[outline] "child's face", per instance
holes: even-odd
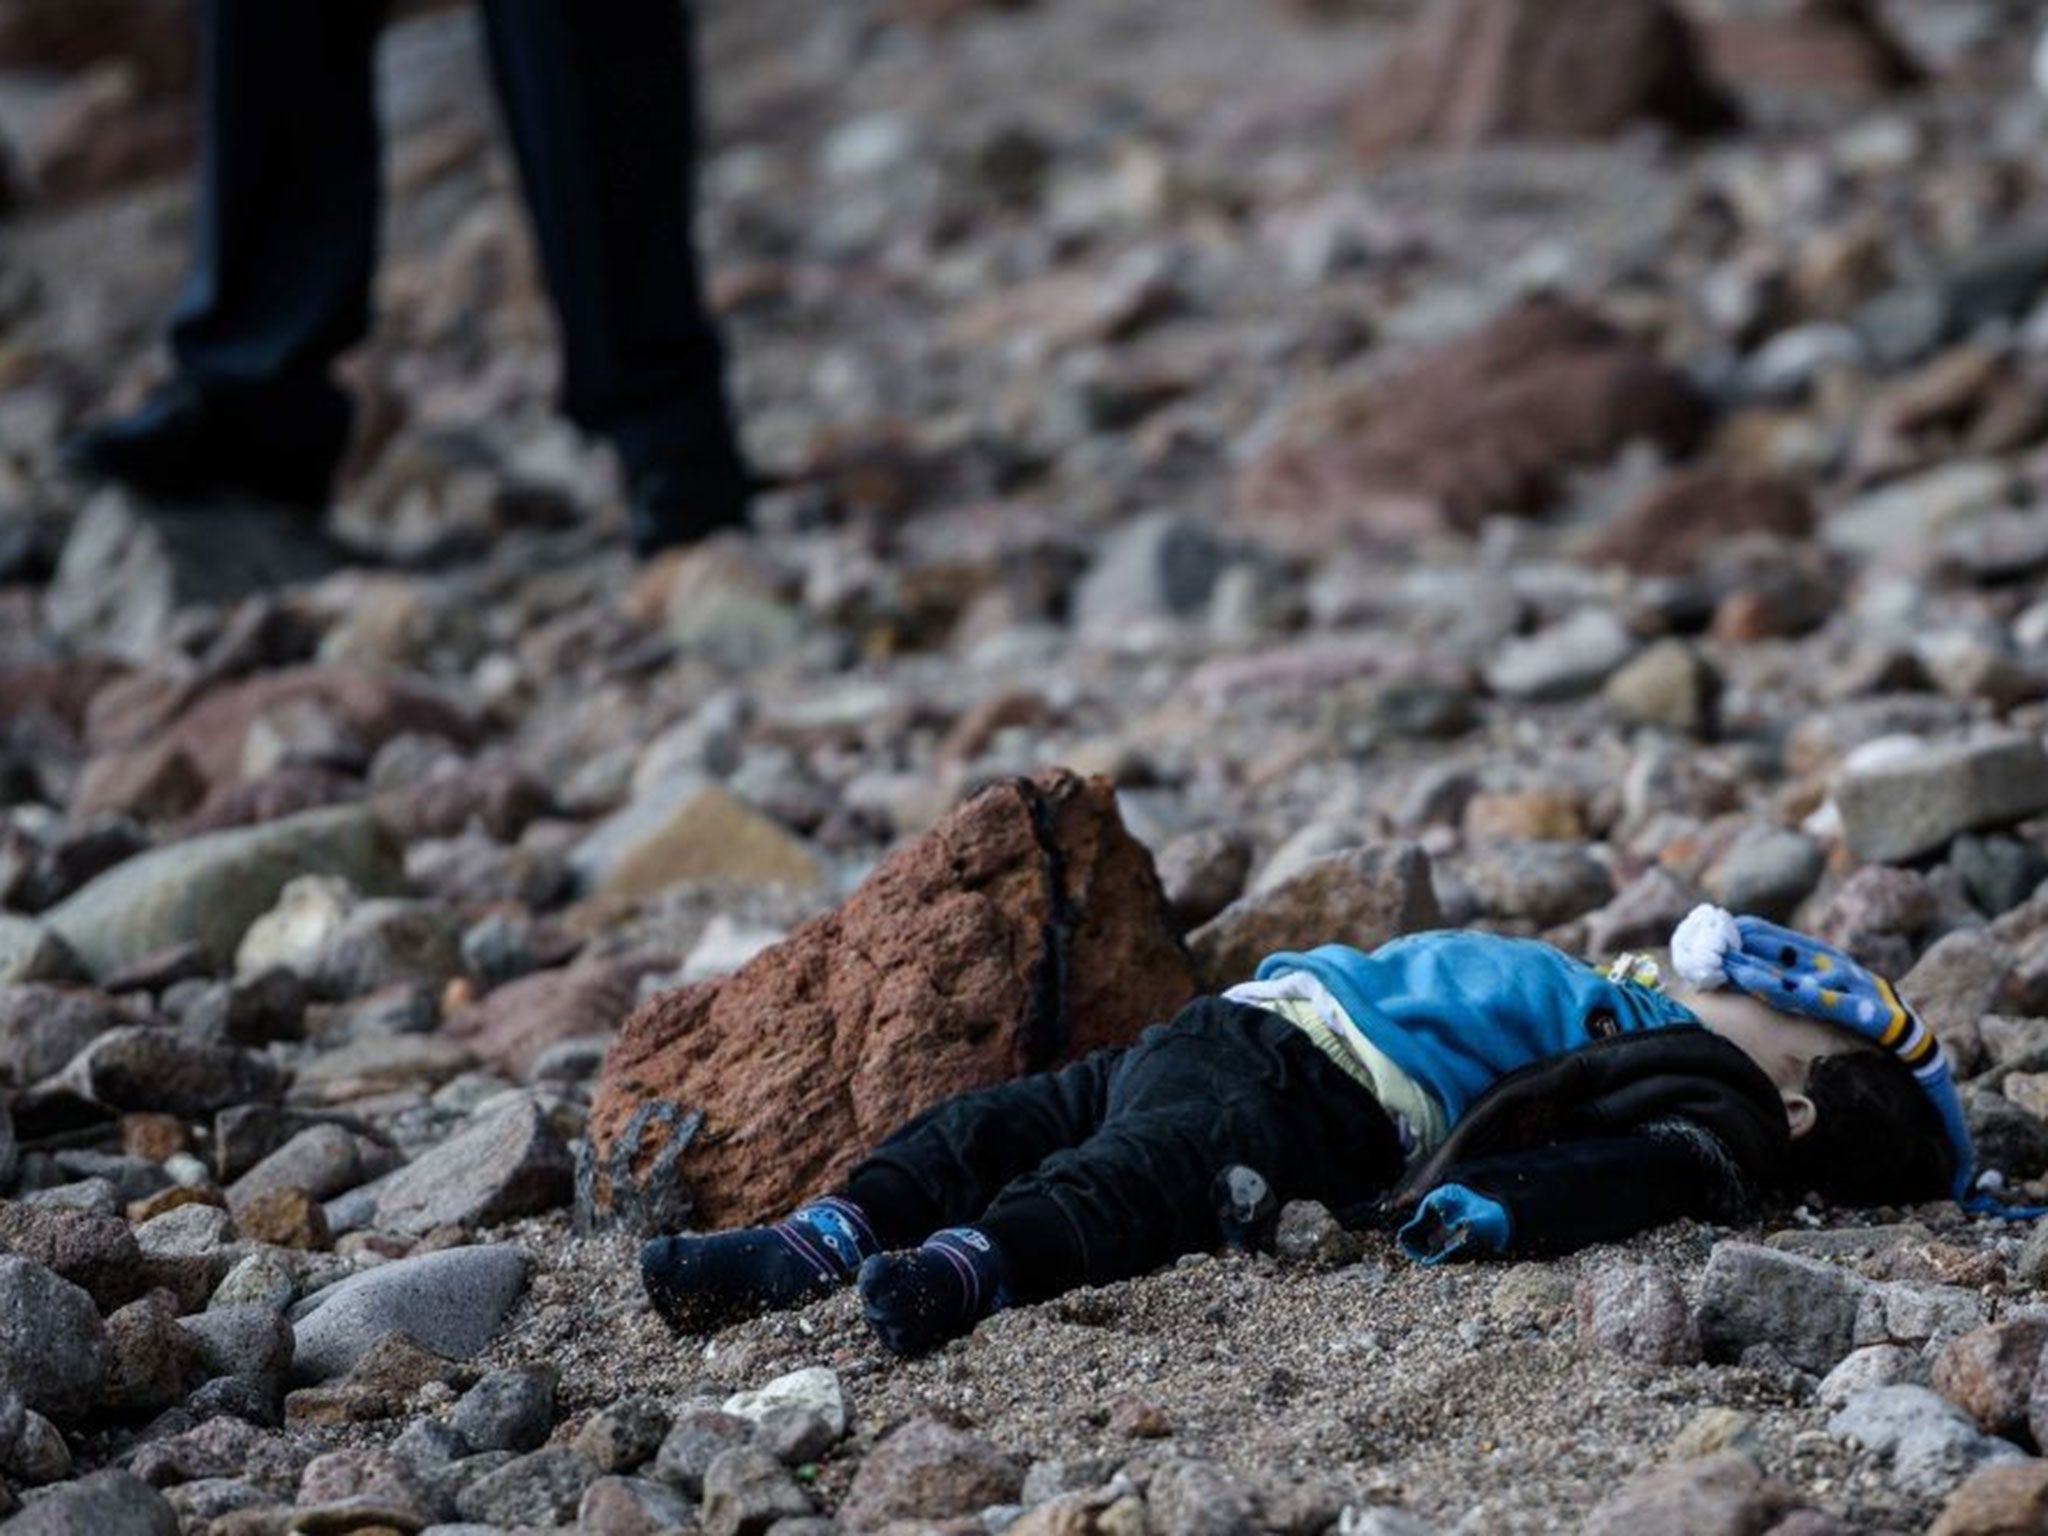
[[[1816,1110],[1803,1091],[1812,1063],[1821,1057],[1878,1048],[1839,1026],[1773,1010],[1740,992],[1688,990],[1679,999],[1698,1016],[1709,1031],[1741,1049],[1776,1084],[1785,1103],[1792,1137],[1796,1140],[1812,1129]]]

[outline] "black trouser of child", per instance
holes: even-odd
[[[911,1246],[942,1227],[972,1225],[987,1235],[1001,1253],[1013,1298],[1029,1301],[1146,1272],[1179,1255],[1216,1247],[1219,1235],[1214,1189],[1217,1174],[1235,1163],[1258,1168],[1281,1199],[1312,1198],[1334,1207],[1362,1203],[1395,1184],[1404,1169],[1397,1133],[1380,1103],[1293,1025],[1266,1010],[1204,997],[1125,1048],[1099,1051],[1067,1067],[948,1099],[901,1127],[852,1173],[842,1193],[861,1207],[886,1248]]]

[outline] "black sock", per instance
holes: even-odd
[[[866,1320],[886,1348],[899,1355],[919,1355],[971,1330],[980,1319],[1009,1304],[1000,1255],[986,1236],[970,1226],[937,1232],[916,1250],[871,1256],[861,1267],[857,1278]]]
[[[670,1325],[687,1332],[709,1332],[764,1311],[791,1307],[822,1297],[847,1282],[863,1258],[878,1247],[862,1212],[849,1202],[829,1197],[806,1206],[772,1226],[708,1234],[682,1234],[649,1241],[640,1253],[643,1283],[651,1302]]]

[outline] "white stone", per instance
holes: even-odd
[[[735,1394],[722,1405],[725,1412],[759,1423],[772,1411],[783,1408],[801,1408],[819,1413],[829,1424],[835,1439],[847,1433],[848,1413],[843,1386],[836,1372],[826,1367],[806,1367],[775,1379],[760,1388]]]
[[[1532,635],[1505,642],[1485,668],[1486,683],[1504,697],[1535,701],[1566,698],[1595,689],[1637,650],[1637,641],[1617,615],[1602,608],[1584,608],[1562,621]]]
[[[1916,1352],[1895,1344],[1878,1344],[1855,1349],[1822,1378],[1816,1390],[1816,1399],[1826,1407],[1841,1408],[1856,1393],[1876,1388],[1901,1384],[1924,1384],[1925,1368]]]
[[[304,975],[311,974],[326,943],[337,933],[356,904],[356,895],[347,881],[335,876],[309,875],[291,880],[281,891],[276,904],[254,921],[238,946],[235,962],[237,976],[248,977],[279,967]]]

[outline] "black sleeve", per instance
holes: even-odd
[[[1753,1195],[1737,1164],[1713,1134],[1686,1120],[1657,1121],[1637,1132],[1470,1159],[1447,1167],[1438,1183],[1462,1185],[1499,1202],[1509,1211],[1509,1253],[1516,1255],[1559,1254],[1598,1242],[1615,1241],[1683,1217],[1739,1221],[1753,1206]]]

